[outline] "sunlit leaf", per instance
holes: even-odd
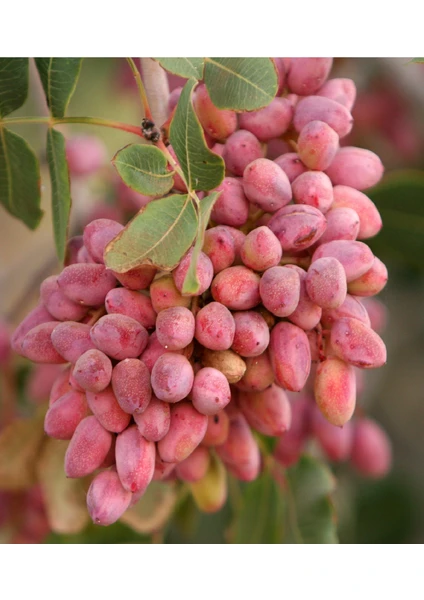
[[[240,111],[250,111],[259,109],[268,105],[275,97],[278,85],[276,72],[273,62],[268,58],[205,58],[204,80],[212,101],[218,108]]]
[[[60,118],[64,116],[71,98],[75,90],[81,68],[83,58],[35,58],[35,62],[38,70],[51,114],[55,117]]]
[[[222,158],[209,150],[205,140],[204,133],[192,105],[192,95],[194,87],[197,83],[194,79],[190,79],[183,88],[170,129],[170,140],[185,177],[189,190],[212,190],[222,182],[225,174],[225,166]]]
[[[107,267],[117,272],[122,273],[144,264],[154,265],[163,270],[172,270],[191,246],[196,234],[198,222],[197,216],[189,195],[176,194],[151,202],[141,209],[125,228],[106,248],[105,261]]]
[[[185,78],[189,78],[193,77],[197,79],[202,79],[203,75],[204,58],[155,58],[154,60],[158,61],[164,69],[174,74]]]
[[[132,144],[120,150],[114,157],[112,162],[126,185],[140,193],[150,196],[160,196],[165,194],[173,187],[173,173],[167,170],[167,160],[164,154],[157,147],[139,144]]]
[[[190,262],[189,268],[183,283],[182,292],[184,294],[196,294],[199,289],[200,285],[197,275],[196,267],[197,265],[199,254],[203,246],[205,231],[207,227],[213,207],[221,192],[213,192],[200,201],[198,218],[199,220],[198,231]]]

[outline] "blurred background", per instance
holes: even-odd
[[[367,193],[377,205],[383,218],[383,230],[368,244],[389,269],[389,283],[379,297],[387,308],[381,334],[388,348],[388,363],[384,368],[366,373],[366,386],[360,400],[365,412],[382,424],[393,443],[393,468],[391,474],[381,481],[369,481],[356,476],[348,465],[334,467],[338,482],[336,497],[339,536],[342,543],[424,543],[424,480],[422,466],[424,462],[424,374],[424,153],[424,64],[412,63],[409,58],[360,59],[335,59],[331,77],[351,77],[357,86],[358,94],[352,113],[355,121],[352,133],[342,142],[372,150],[380,156],[386,168],[383,182]],[[174,517],[163,533],[151,536],[120,522],[108,528],[89,526],[75,534],[52,533],[44,515],[43,503],[38,490],[34,489],[28,494],[16,492],[8,497],[0,490],[0,542],[95,543],[146,543],[158,541],[173,543],[221,543],[226,541],[230,515],[228,506],[215,515],[201,515],[187,497],[181,501]],[[41,162],[44,217],[38,231],[32,232],[0,208],[0,316],[13,329],[37,302],[40,282],[47,276],[58,272],[51,227],[49,179],[45,162],[45,128],[39,124],[15,127],[37,152]],[[71,235],[78,235],[89,220],[105,217],[125,222],[143,205],[140,198],[119,186],[110,160],[118,149],[140,139],[116,130],[74,125],[60,127],[65,136],[83,133],[95,134],[105,145],[104,163],[94,175],[73,178],[72,183],[73,205]],[[135,84],[125,59],[86,59],[68,113],[108,118],[138,125],[142,117]],[[12,362],[18,378],[3,377],[0,390],[0,416],[6,421],[14,414],[32,416],[48,396],[48,388],[57,373],[55,369],[36,369],[24,359],[17,358]],[[46,115],[47,111],[36,72],[31,70],[30,97],[16,115]],[[15,505],[15,522],[28,520],[30,533],[16,532],[5,510],[6,503]],[[185,81],[170,76],[171,89]]]

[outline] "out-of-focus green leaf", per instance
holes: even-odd
[[[220,109],[229,109],[237,111],[250,111],[257,110],[268,105],[274,98],[277,92],[278,84],[276,70],[272,60],[268,58],[205,58],[204,80],[212,102]]]
[[[225,174],[224,160],[216,154],[210,151],[206,143],[203,130],[193,108],[192,101],[193,90],[197,83],[195,79],[190,79],[183,88],[170,129],[170,140],[185,177],[189,190],[212,190],[222,182]]]
[[[191,198],[187,195],[177,194],[151,202],[141,209],[120,234],[107,246],[105,256],[105,265],[116,272],[123,273],[144,264],[154,265],[163,270],[172,270],[177,264],[193,243],[197,231],[198,219]]]
[[[70,180],[68,166],[66,158],[65,139],[61,133],[49,127],[47,135],[47,157],[49,168],[51,182],[52,204],[52,215],[54,236],[57,254],[60,261],[63,262],[65,256],[69,218],[71,207]]]
[[[277,482],[269,470],[266,470],[254,481],[245,486],[241,505],[234,515],[232,542],[243,544],[249,543],[253,544],[266,543],[282,543],[284,534],[284,510],[286,502],[281,484]]]
[[[164,154],[157,147],[139,144],[131,144],[120,150],[114,157],[112,161],[120,176],[127,185],[138,192],[150,196],[160,196],[165,194],[173,187],[173,173],[167,170],[167,160]]]
[[[403,267],[412,267],[422,271],[424,267],[424,171],[404,170],[388,174],[380,184],[366,193],[375,203],[382,217],[383,227],[379,234],[374,238],[367,241],[374,252],[383,260],[389,260]]]
[[[149,486],[145,493],[135,505],[127,510],[120,520],[139,533],[146,534],[155,532],[163,528],[172,513],[176,503],[177,497],[175,487],[172,483],[153,481]]]
[[[155,58],[154,60],[158,61],[164,69],[176,75],[186,78],[190,78],[192,77],[200,80],[203,76],[204,58]]]
[[[4,117],[21,107],[24,103],[27,97],[28,91],[28,58],[0,58],[0,117]]]
[[[40,208],[41,197],[40,192],[40,177],[38,160],[26,141],[21,137],[5,128],[0,126],[0,201],[8,212],[22,221],[31,229],[36,229],[43,215],[43,211]]]
[[[201,511],[207,513],[214,513],[222,507],[227,497],[227,475],[226,470],[222,462],[215,455],[211,455],[211,458],[207,473],[202,479],[189,485],[191,493],[196,504]]]
[[[81,68],[83,58],[35,58],[35,62],[39,73],[50,111],[53,117],[60,118],[64,116],[72,95],[75,90]]]
[[[200,283],[198,279],[196,270],[199,254],[203,246],[204,240],[204,236],[210,217],[211,211],[221,192],[213,192],[200,201],[198,218],[199,220],[198,231],[190,262],[189,268],[183,283],[182,294],[195,294],[199,291]]]
[[[296,465],[287,470],[286,477],[287,481],[286,502],[287,507],[286,514],[286,528],[284,538],[284,543],[337,543],[336,520],[334,508],[330,496],[335,488],[335,479],[329,468],[314,458],[304,455]]]
[[[57,533],[71,534],[80,532],[90,521],[86,503],[86,493],[81,479],[67,478],[64,471],[64,459],[69,442],[48,438],[43,445],[37,465],[37,475],[43,494],[48,519],[51,529]]]
[[[414,58],[410,61],[408,62],[415,63],[424,63],[424,58]]]

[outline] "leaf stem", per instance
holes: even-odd
[[[19,124],[44,124],[51,126],[69,123],[72,124],[84,124],[100,126],[117,129],[143,137],[143,135],[140,127],[125,123],[94,117],[80,117],[65,117],[61,118],[43,117],[17,117],[0,120],[0,127],[5,126]]]
[[[145,88],[143,83],[138,69],[133,59],[131,58],[126,58],[127,61],[131,69],[135,79],[138,88],[141,101],[144,111],[144,117],[150,120],[153,121],[152,113],[149,104]]]

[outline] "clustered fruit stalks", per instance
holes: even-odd
[[[378,424],[363,416],[353,418],[361,370],[380,367],[386,363],[386,347],[372,325],[379,307],[369,297],[379,293],[387,282],[387,269],[362,240],[375,236],[383,225],[376,207],[363,191],[379,182],[383,172],[381,160],[369,150],[341,145],[353,126],[351,110],[355,100],[355,85],[350,79],[329,79],[332,59],[274,59],[280,82],[276,98],[266,108],[241,115],[214,107],[203,83],[195,91],[194,106],[211,150],[223,156],[227,170],[196,267],[200,288],[195,296],[181,294],[192,251],[188,252],[171,274],[145,264],[121,275],[104,266],[104,250],[124,227],[111,219],[97,219],[86,225],[83,235],[69,240],[66,265],[60,274],[49,277],[41,284],[39,304],[19,326],[12,337],[13,350],[35,362],[65,365],[52,388],[44,429],[49,436],[70,441],[65,460],[66,476],[76,478],[94,475],[87,496],[88,511],[96,524],[110,525],[141,498],[152,480],[181,480],[189,483],[206,511],[218,510],[226,499],[225,469],[243,482],[257,479],[263,464],[258,434],[277,437],[275,456],[285,467],[297,462],[309,437],[315,437],[327,457],[338,462],[349,459],[361,473],[375,477],[385,475],[390,465],[390,443]],[[273,161],[266,157],[268,143],[278,140],[285,151]],[[170,114],[178,99],[178,88],[170,96]]]

